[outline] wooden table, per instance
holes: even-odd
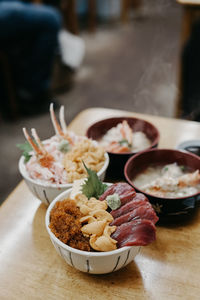
[[[46,231],[44,222],[46,207],[30,193],[23,180],[10,195],[0,208],[0,300],[25,299],[102,299],[153,299],[166,300],[177,299],[200,299],[200,287],[199,283],[200,273],[200,212],[199,210],[193,220],[186,224],[177,226],[157,227],[157,240],[149,246],[143,247],[133,262],[123,269],[111,274],[103,275],[92,275],[80,272],[67,265],[55,250]],[[159,128],[161,137],[159,146],[172,148],[181,141],[189,139],[200,138],[200,123],[171,119],[107,109],[93,108],[84,111],[77,116],[69,127],[79,134],[84,134],[88,126],[95,121],[104,118],[114,116],[135,116],[148,120]]]

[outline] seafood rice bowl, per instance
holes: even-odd
[[[126,180],[138,191],[146,195],[153,206],[159,217],[161,222],[175,221],[175,222],[192,216],[195,211],[197,204],[200,200],[200,159],[197,155],[187,152],[171,149],[152,149],[140,153],[130,158],[126,163],[124,172]]]
[[[51,118],[55,131],[55,135],[46,140],[41,141],[35,129],[31,129],[32,137],[29,134],[25,127],[22,129],[27,142],[24,144],[20,144],[19,147],[24,151],[22,156],[19,161],[19,170],[30,190],[35,196],[47,205],[59,194],[72,186],[73,181],[87,176],[83,163],[90,168],[97,172],[98,176],[103,180],[109,163],[109,159],[108,154],[97,144],[85,137],[79,136],[68,130],[64,120],[64,106],[61,107],[59,116],[60,124],[57,120],[53,109],[53,105],[50,105],[50,112]]]
[[[108,152],[110,160],[109,168],[108,169],[108,173],[111,178],[115,178],[117,173],[118,178],[123,178],[123,174],[124,166],[127,160],[133,155],[144,150],[152,148],[157,147],[160,138],[159,132],[155,126],[145,120],[131,117],[116,117],[102,120],[95,123],[90,126],[87,131],[86,136],[96,141]]]
[[[97,187],[98,193],[91,194],[91,190],[96,191],[89,185],[93,184],[96,179],[90,180],[88,176],[88,180],[84,182],[76,181],[71,189],[60,194],[49,206],[45,217],[46,228],[52,242],[59,255],[71,266],[81,271],[96,274],[103,274],[116,271],[130,263],[137,254],[141,246],[146,246],[156,240],[156,229],[155,225],[158,220],[158,218],[147,198],[143,194],[137,193],[129,184],[122,182],[112,184],[95,182],[94,186]]]

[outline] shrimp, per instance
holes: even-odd
[[[54,161],[54,159],[52,155],[47,152],[42,143],[35,129],[32,129],[32,135],[34,138],[36,142],[36,143],[34,142],[28,133],[26,129],[27,128],[23,128],[23,132],[26,139],[32,147],[35,153],[39,163],[42,167],[45,167],[49,169],[52,165]]]
[[[53,107],[53,103],[51,103],[50,106],[50,114],[53,126],[57,136],[63,137],[62,138],[67,140],[71,145],[74,145],[74,142],[70,136],[67,130],[67,127],[64,118],[64,106],[61,106],[59,115],[60,125],[58,122],[56,118],[55,113]]]
[[[179,187],[192,186],[196,186],[194,185],[200,184],[200,177],[199,170],[194,171],[196,172],[186,174],[179,177],[179,181],[178,183]]]
[[[153,195],[158,196],[165,196],[167,192],[167,191],[161,188],[161,186],[151,186],[151,187],[144,189],[144,191]]]
[[[127,121],[125,120],[123,120],[121,129],[120,130],[121,133],[123,138],[127,140],[130,145],[132,145],[132,140],[133,134],[132,130],[129,125]]]
[[[118,153],[129,152],[130,150],[127,146],[123,146],[119,145],[119,143],[114,141],[112,142],[111,142],[109,146],[108,146],[106,150],[110,152]]]

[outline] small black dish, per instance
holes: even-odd
[[[200,156],[200,140],[187,140],[189,141],[185,141],[181,143],[177,146],[177,149],[186,151],[197,155]]]

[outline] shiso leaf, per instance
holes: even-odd
[[[83,164],[88,174],[88,178],[85,181],[83,185],[82,183],[81,189],[82,193],[89,199],[92,197],[94,197],[97,199],[103,194],[108,187],[107,184],[102,183],[98,177],[95,171],[92,170],[86,166],[84,162],[83,163]]]
[[[30,144],[26,141],[25,143],[15,145],[19,148],[19,149],[23,151],[22,155],[24,156],[24,162],[27,163],[31,157],[32,155],[29,153],[33,150]]]

